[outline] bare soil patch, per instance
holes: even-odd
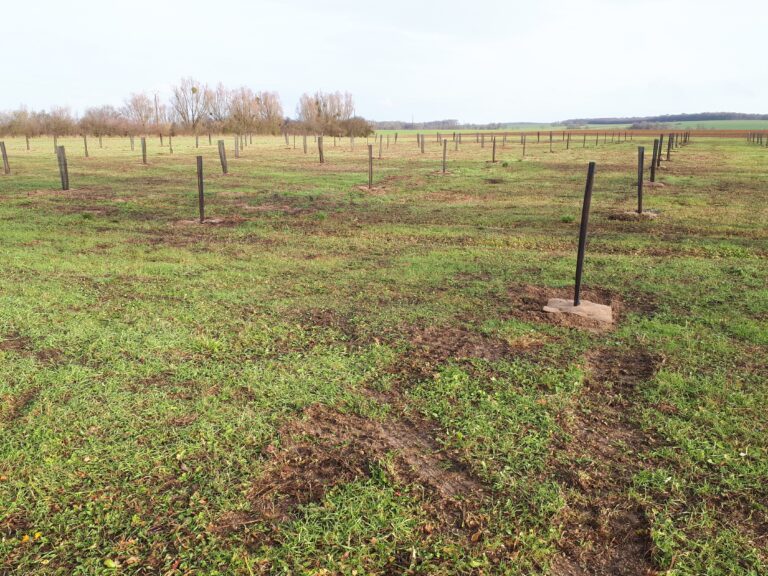
[[[26,356],[33,356],[40,362],[44,364],[51,364],[59,361],[62,355],[61,351],[51,348],[35,349],[33,342],[27,337],[22,336],[17,333],[12,333],[0,342],[0,350],[5,351],[11,351]]]
[[[394,369],[404,382],[408,383],[430,378],[441,365],[450,360],[461,361],[475,359],[494,361],[528,354],[536,351],[543,343],[531,340],[522,340],[511,343],[501,339],[489,336],[460,327],[450,326],[433,326],[424,328],[412,327],[408,329],[410,346],[409,352],[401,358]]]
[[[640,429],[630,414],[631,404],[637,385],[652,377],[660,361],[641,348],[602,348],[588,358],[588,376],[584,390],[577,403],[560,415],[561,425],[569,437],[560,439],[553,447],[554,474],[566,491],[567,505],[562,513],[563,538],[560,544],[561,551],[553,564],[553,574],[560,576],[604,575],[609,576],[646,576],[656,573],[652,558],[652,545],[649,522],[642,508],[632,501],[628,494],[633,475],[645,466],[644,456],[658,441]]]
[[[28,407],[36,398],[40,391],[40,387],[33,387],[15,395],[3,395],[0,405],[0,422],[10,423],[21,417]]]
[[[247,514],[239,514],[236,523],[230,515],[224,515],[214,530],[231,531],[254,521],[281,522],[289,519],[298,507],[321,500],[326,493],[336,486],[369,476],[381,465],[396,483],[412,487],[423,500],[424,507],[435,520],[435,529],[476,533],[485,521],[480,510],[489,490],[434,439],[438,432],[432,423],[417,416],[383,420],[374,420],[351,414],[345,414],[325,405],[314,405],[305,409],[301,417],[290,421],[281,429],[279,446],[270,445],[266,450],[270,458],[263,475],[255,482],[249,496],[253,509]]]

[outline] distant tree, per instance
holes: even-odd
[[[77,124],[69,108],[63,107],[54,107],[45,117],[45,132],[57,136],[67,135],[75,133]]]
[[[125,119],[113,106],[103,106],[87,109],[78,123],[83,134],[92,134],[96,136],[115,135],[124,131],[125,123]]]
[[[267,134],[279,134],[280,128],[284,123],[284,114],[282,104],[279,95],[275,92],[265,91],[257,92],[258,110],[258,131]]]
[[[186,128],[196,132],[199,125],[207,112],[207,103],[206,95],[208,92],[208,88],[191,78],[187,77],[182,79],[179,84],[173,88],[171,103],[173,109],[180,123]]]
[[[303,94],[296,109],[298,118],[308,130],[329,135],[342,135],[344,131],[341,123],[354,117],[355,108],[351,94],[338,92],[332,93],[326,93],[319,91],[313,95]]]
[[[154,115],[154,107],[153,102],[146,93],[132,93],[125,102],[123,108],[123,113],[138,133],[146,134],[151,121]]]

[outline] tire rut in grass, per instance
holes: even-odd
[[[631,402],[635,394],[635,387],[653,376],[659,360],[643,349],[604,348],[588,358],[589,374],[583,394],[564,416],[562,425],[571,438],[556,445],[557,454],[564,455],[556,459],[554,473],[567,493],[568,502],[562,517],[563,535],[560,545],[561,552],[554,561],[551,572],[557,576],[607,575],[616,576],[645,576],[656,573],[652,558],[652,546],[649,523],[642,508],[631,500],[627,493],[631,485],[633,475],[644,467],[643,455],[656,444],[656,440],[639,428],[631,415]]]
[[[449,326],[435,326],[424,328],[409,328],[409,350],[391,370],[396,376],[399,383],[406,385],[419,381],[432,378],[435,372],[448,361],[462,362],[474,359],[495,361],[528,355],[541,347],[544,342],[533,340],[521,340],[513,343],[491,336],[484,335],[461,327]]]
[[[477,528],[482,520],[477,514],[486,495],[486,488],[434,440],[434,425],[419,417],[375,420],[341,412],[325,405],[313,405],[304,410],[301,418],[288,422],[280,432],[280,446],[267,448],[272,457],[263,476],[255,483],[249,496],[255,516],[269,521],[281,522],[289,519],[296,508],[321,499],[333,487],[371,476],[377,467],[383,467],[398,484],[418,487],[427,509],[446,529],[455,528],[469,530]]]

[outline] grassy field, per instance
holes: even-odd
[[[458,152],[448,146],[448,174],[439,173],[441,147],[431,138],[423,155],[411,137],[385,147],[368,191],[366,141],[326,143],[326,163],[320,166],[312,139],[308,156],[273,137],[258,137],[236,160],[228,137],[230,175],[221,175],[214,145],[200,147],[205,160],[208,223],[197,224],[194,140],[175,138],[173,156],[152,137],[147,167],[124,139],[91,140],[88,160],[79,139],[66,139],[72,191],[60,192],[52,140],[7,140],[12,173],[0,181],[0,574],[584,574],[755,575],[768,573],[768,209],[768,151],[736,140],[698,138],[661,167],[661,187],[647,189],[645,206],[659,212],[656,220],[623,220],[634,204],[636,146],[649,140],[566,149],[528,142],[526,159],[514,137],[490,164],[490,148],[465,140]],[[598,162],[585,273],[585,298],[614,306],[614,329],[542,313],[548,297],[570,295],[586,164]]]

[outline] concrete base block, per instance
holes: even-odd
[[[610,306],[595,303],[585,300],[581,300],[580,306],[574,306],[572,299],[550,298],[543,310],[546,312],[556,314],[564,313],[567,314],[573,314],[603,323],[612,325],[613,321],[612,310]]]

